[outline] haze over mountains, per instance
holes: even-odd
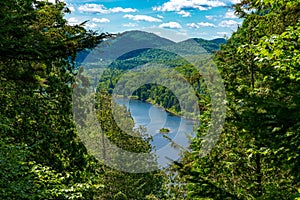
[[[103,60],[114,60],[120,58],[124,59],[129,53],[131,58],[137,56],[141,53],[149,49],[154,48],[169,47],[173,49],[180,48],[181,45],[197,44],[202,47],[209,53],[219,50],[221,44],[225,44],[226,40],[223,38],[219,38],[211,40],[207,40],[199,38],[193,38],[177,43],[175,42],[151,33],[140,31],[128,31],[118,35],[114,38],[106,41],[102,43],[95,49],[91,51],[90,50],[84,51],[79,53],[76,60],[77,63],[81,63],[85,60],[85,62],[97,62]]]

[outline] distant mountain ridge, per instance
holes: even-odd
[[[209,53],[212,53],[220,49],[220,45],[224,44],[226,43],[226,39],[222,38],[218,38],[210,40],[206,40],[201,38],[191,38],[189,39],[184,41],[178,42],[181,43],[188,43],[192,41],[197,43]]]
[[[220,45],[226,43],[226,40],[223,38],[218,38],[211,40],[207,40],[199,38],[193,38],[183,41],[177,43],[168,39],[159,36],[155,34],[141,31],[133,30],[135,31],[127,31],[118,35],[114,38],[106,41],[100,44],[96,49],[91,51],[89,50],[83,51],[78,53],[76,60],[77,63],[82,63],[88,55],[89,62],[96,62],[100,60],[114,60],[121,56],[122,59],[131,58],[137,56],[141,53],[149,49],[170,46],[180,48],[180,45],[187,44],[191,42],[196,42],[208,52],[211,53],[220,49]]]
[[[122,34],[118,37],[109,41],[100,48],[103,53],[99,53],[99,58],[104,60],[91,64],[86,71],[92,77],[96,77],[97,72],[103,70],[98,81],[97,77],[93,79],[93,85],[99,90],[105,90],[110,94],[115,94],[119,96],[132,97],[142,101],[147,101],[163,107],[176,114],[183,114],[187,117],[197,117],[192,113],[197,113],[194,106],[188,110],[182,110],[177,97],[172,91],[177,91],[177,95],[180,94],[183,98],[188,99],[189,95],[186,87],[178,87],[187,81],[195,90],[198,94],[202,93],[201,89],[202,77],[198,72],[199,67],[209,67],[211,57],[211,53],[220,49],[220,44],[226,43],[225,39],[206,40],[198,38],[193,38],[177,43],[150,33],[138,31],[130,31]],[[141,76],[136,73],[140,70],[146,70],[147,75],[145,74]],[[151,84],[145,84],[144,81],[149,81]],[[138,88],[132,87],[138,85],[142,86]],[[95,59],[97,55],[92,55]],[[186,104],[185,108],[190,107]],[[151,77],[147,79],[148,74]],[[196,64],[192,60],[196,60]],[[130,90],[135,89],[135,91]]]

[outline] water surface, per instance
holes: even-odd
[[[190,143],[190,138],[194,136],[193,129],[196,123],[196,121],[191,120],[178,116],[172,114],[159,107],[146,102],[144,102],[137,100],[132,100],[120,98],[115,99],[117,104],[126,106],[135,122],[135,128],[142,126],[147,129],[147,134],[151,135],[153,139],[150,143],[155,150],[155,152],[158,157],[158,163],[163,166],[165,166],[171,161],[168,159],[174,160],[178,160],[181,153],[180,149],[183,148],[187,150]],[[181,148],[174,148],[172,144],[169,140],[165,138],[163,134],[158,131],[162,128],[167,128],[171,131],[165,134],[170,138],[177,144],[181,146]]]

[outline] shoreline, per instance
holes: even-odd
[[[196,120],[200,119],[196,116],[190,117],[184,116],[177,112],[169,109],[167,109],[160,105],[156,104],[153,102],[148,100],[144,101],[140,100],[135,96],[125,97],[122,95],[113,95],[114,98],[118,98],[129,99],[129,100],[131,99],[139,101],[146,103],[148,103],[161,109],[162,110],[166,111],[171,114],[175,116],[182,117],[182,118],[194,121],[198,121]]]

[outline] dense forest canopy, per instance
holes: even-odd
[[[55,5],[44,1],[22,0],[0,1],[1,16],[0,23],[1,30],[0,43],[1,58],[0,63],[1,90],[0,97],[0,128],[1,132],[0,171],[0,199],[118,199],[125,196],[133,200],[133,197],[142,198],[153,193],[157,196],[161,182],[159,176],[153,179],[152,174],[129,174],[106,168],[87,152],[85,147],[79,138],[72,119],[72,87],[77,71],[74,61],[77,52],[90,48],[95,46],[112,35],[103,33],[99,34],[85,29],[83,24],[74,26],[70,26],[64,18],[64,14],[69,12],[64,3],[57,1]],[[109,133],[118,133],[117,129],[113,127]],[[109,122],[109,116],[103,116],[105,121]],[[137,187],[139,183],[140,190],[134,193]]]
[[[64,3],[60,2],[53,4],[42,1],[24,1],[14,0],[12,1],[1,1],[1,37],[1,58],[0,63],[1,85],[1,110],[0,114],[1,146],[1,190],[0,195],[1,199],[29,199],[82,198],[92,198],[94,189],[101,187],[102,183],[91,180],[87,177],[96,175],[95,159],[88,155],[84,145],[79,141],[72,121],[71,104],[71,90],[70,86],[74,78],[74,66],[68,60],[74,59],[77,51],[94,46],[110,35],[106,34],[99,34],[85,30],[82,25],[78,26],[70,26],[64,18],[64,14],[69,12]]]
[[[208,52],[213,53],[213,58],[224,81],[226,93],[226,118],[222,132],[216,145],[208,155],[201,154],[203,148],[209,141],[205,140],[208,131],[213,125],[211,121],[211,100],[201,76],[187,63],[173,55],[151,50],[138,51],[131,55],[125,55],[114,62],[98,84],[95,109],[104,135],[120,147],[132,152],[151,152],[151,147],[143,129],[135,130],[136,137],[130,136],[115,123],[111,110],[111,89],[124,69],[152,56],[158,57],[160,62],[170,65],[183,74],[196,91],[201,111],[199,118],[200,125],[191,145],[191,152],[185,154],[180,161],[175,161],[169,169],[144,173],[131,173],[115,170],[96,158],[85,147],[83,140],[95,140],[99,133],[92,127],[86,131],[87,138],[80,138],[75,125],[72,110],[72,90],[75,86],[75,77],[80,75],[76,59],[77,54],[83,55],[113,35],[85,30],[84,23],[70,26],[64,16],[69,11],[64,2],[58,1],[54,4],[45,1],[28,0],[0,1],[0,165],[0,199],[174,199],[300,199],[300,118],[300,0],[243,0],[234,6],[236,14],[244,20],[242,24],[218,51],[220,40],[205,43]],[[176,112],[180,112],[176,98],[162,85],[146,85],[135,92],[137,98],[159,104]],[[125,127],[132,131],[134,124],[133,120],[119,116]],[[122,156],[110,149],[106,149],[100,153],[107,155]],[[118,113],[131,114],[123,107],[115,105]],[[174,45],[170,40],[164,40],[165,44]],[[206,42],[198,38],[198,42]]]
[[[205,86],[204,74],[200,74],[198,70],[204,71],[212,66],[207,65],[211,61],[212,53],[218,51],[221,44],[226,43],[226,40],[221,38],[212,40],[196,39],[190,39],[176,43],[171,43],[157,36],[155,45],[151,48],[146,48],[129,51],[113,60],[108,59],[113,55],[105,57],[100,53],[99,56],[103,57],[102,61],[98,65],[90,65],[86,71],[92,78],[95,69],[104,70],[100,78],[97,82],[98,89],[105,89],[111,94],[118,96],[135,98],[139,100],[150,102],[163,107],[174,114],[183,115],[186,117],[197,119],[197,112],[198,106],[191,101],[192,97],[185,85],[188,83],[193,89],[194,93],[198,96],[203,96],[206,92],[200,88]],[[152,34],[143,32],[129,31],[122,35],[118,38],[107,41],[108,48],[104,47],[103,54],[106,55],[108,50],[110,52],[112,48],[118,48],[118,46],[126,46],[128,42],[128,38],[131,38],[131,42],[134,46],[141,41],[147,43]],[[108,66],[98,67],[103,62],[111,63]],[[134,88],[132,92],[130,87],[135,85],[142,85],[138,88]],[[192,63],[188,60],[198,60]],[[150,74],[147,79],[145,74]],[[179,101],[179,96],[184,101]],[[197,62],[197,68],[193,65]],[[192,58],[194,53],[196,58]],[[147,84],[141,84],[145,82],[146,80]],[[206,105],[200,105],[201,108]]]
[[[198,136],[193,142],[191,147],[193,151],[184,158],[181,165],[175,166],[175,171],[179,173],[180,180],[187,184],[182,193],[175,192],[171,197],[193,199],[292,199],[297,198],[297,190],[299,190],[299,160],[300,144],[299,131],[300,125],[299,114],[300,110],[299,97],[300,78],[299,73],[299,43],[299,19],[300,1],[275,1],[243,1],[235,6],[236,14],[245,19],[243,23],[215,56],[215,61],[225,82],[227,101],[227,113],[223,131],[218,143],[208,156],[202,158],[199,152],[206,141],[201,140],[210,126],[210,110],[201,116],[202,124],[198,131]]]

